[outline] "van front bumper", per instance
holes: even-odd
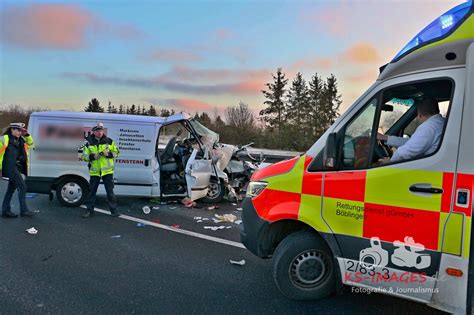
[[[240,231],[240,236],[242,244],[251,252],[257,256],[261,258],[268,258],[269,256],[268,250],[265,249],[261,241],[263,236],[269,228],[270,222],[263,220],[257,213],[253,205],[252,201],[250,197],[245,197],[243,201],[242,221],[242,225]]]

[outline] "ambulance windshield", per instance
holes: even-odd
[[[415,36],[394,58],[391,62],[395,62],[410,52],[415,50],[420,47],[440,39],[453,30],[463,22],[463,18],[468,15],[473,5],[472,1],[468,1],[468,2],[458,5],[436,19]]]

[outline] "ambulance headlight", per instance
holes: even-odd
[[[252,181],[248,184],[246,196],[247,195],[249,197],[255,197],[259,195],[266,187],[268,184],[267,182],[259,181]]]

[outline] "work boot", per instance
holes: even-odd
[[[29,211],[21,212],[20,215],[22,217],[34,217],[35,215],[35,213],[31,211],[27,210]]]
[[[111,216],[115,217],[119,217],[121,215],[119,211],[117,210],[113,210],[115,211],[111,211]]]
[[[94,211],[89,211],[89,210],[83,214],[82,217],[83,218],[90,218],[94,216]]]
[[[18,215],[10,211],[6,211],[8,212],[3,212],[2,215],[3,218],[14,218],[18,217]]]

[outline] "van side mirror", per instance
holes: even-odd
[[[323,159],[323,165],[324,169],[331,170],[333,170],[337,168],[337,143],[336,138],[337,134],[335,133],[330,133],[328,136],[324,150]]]

